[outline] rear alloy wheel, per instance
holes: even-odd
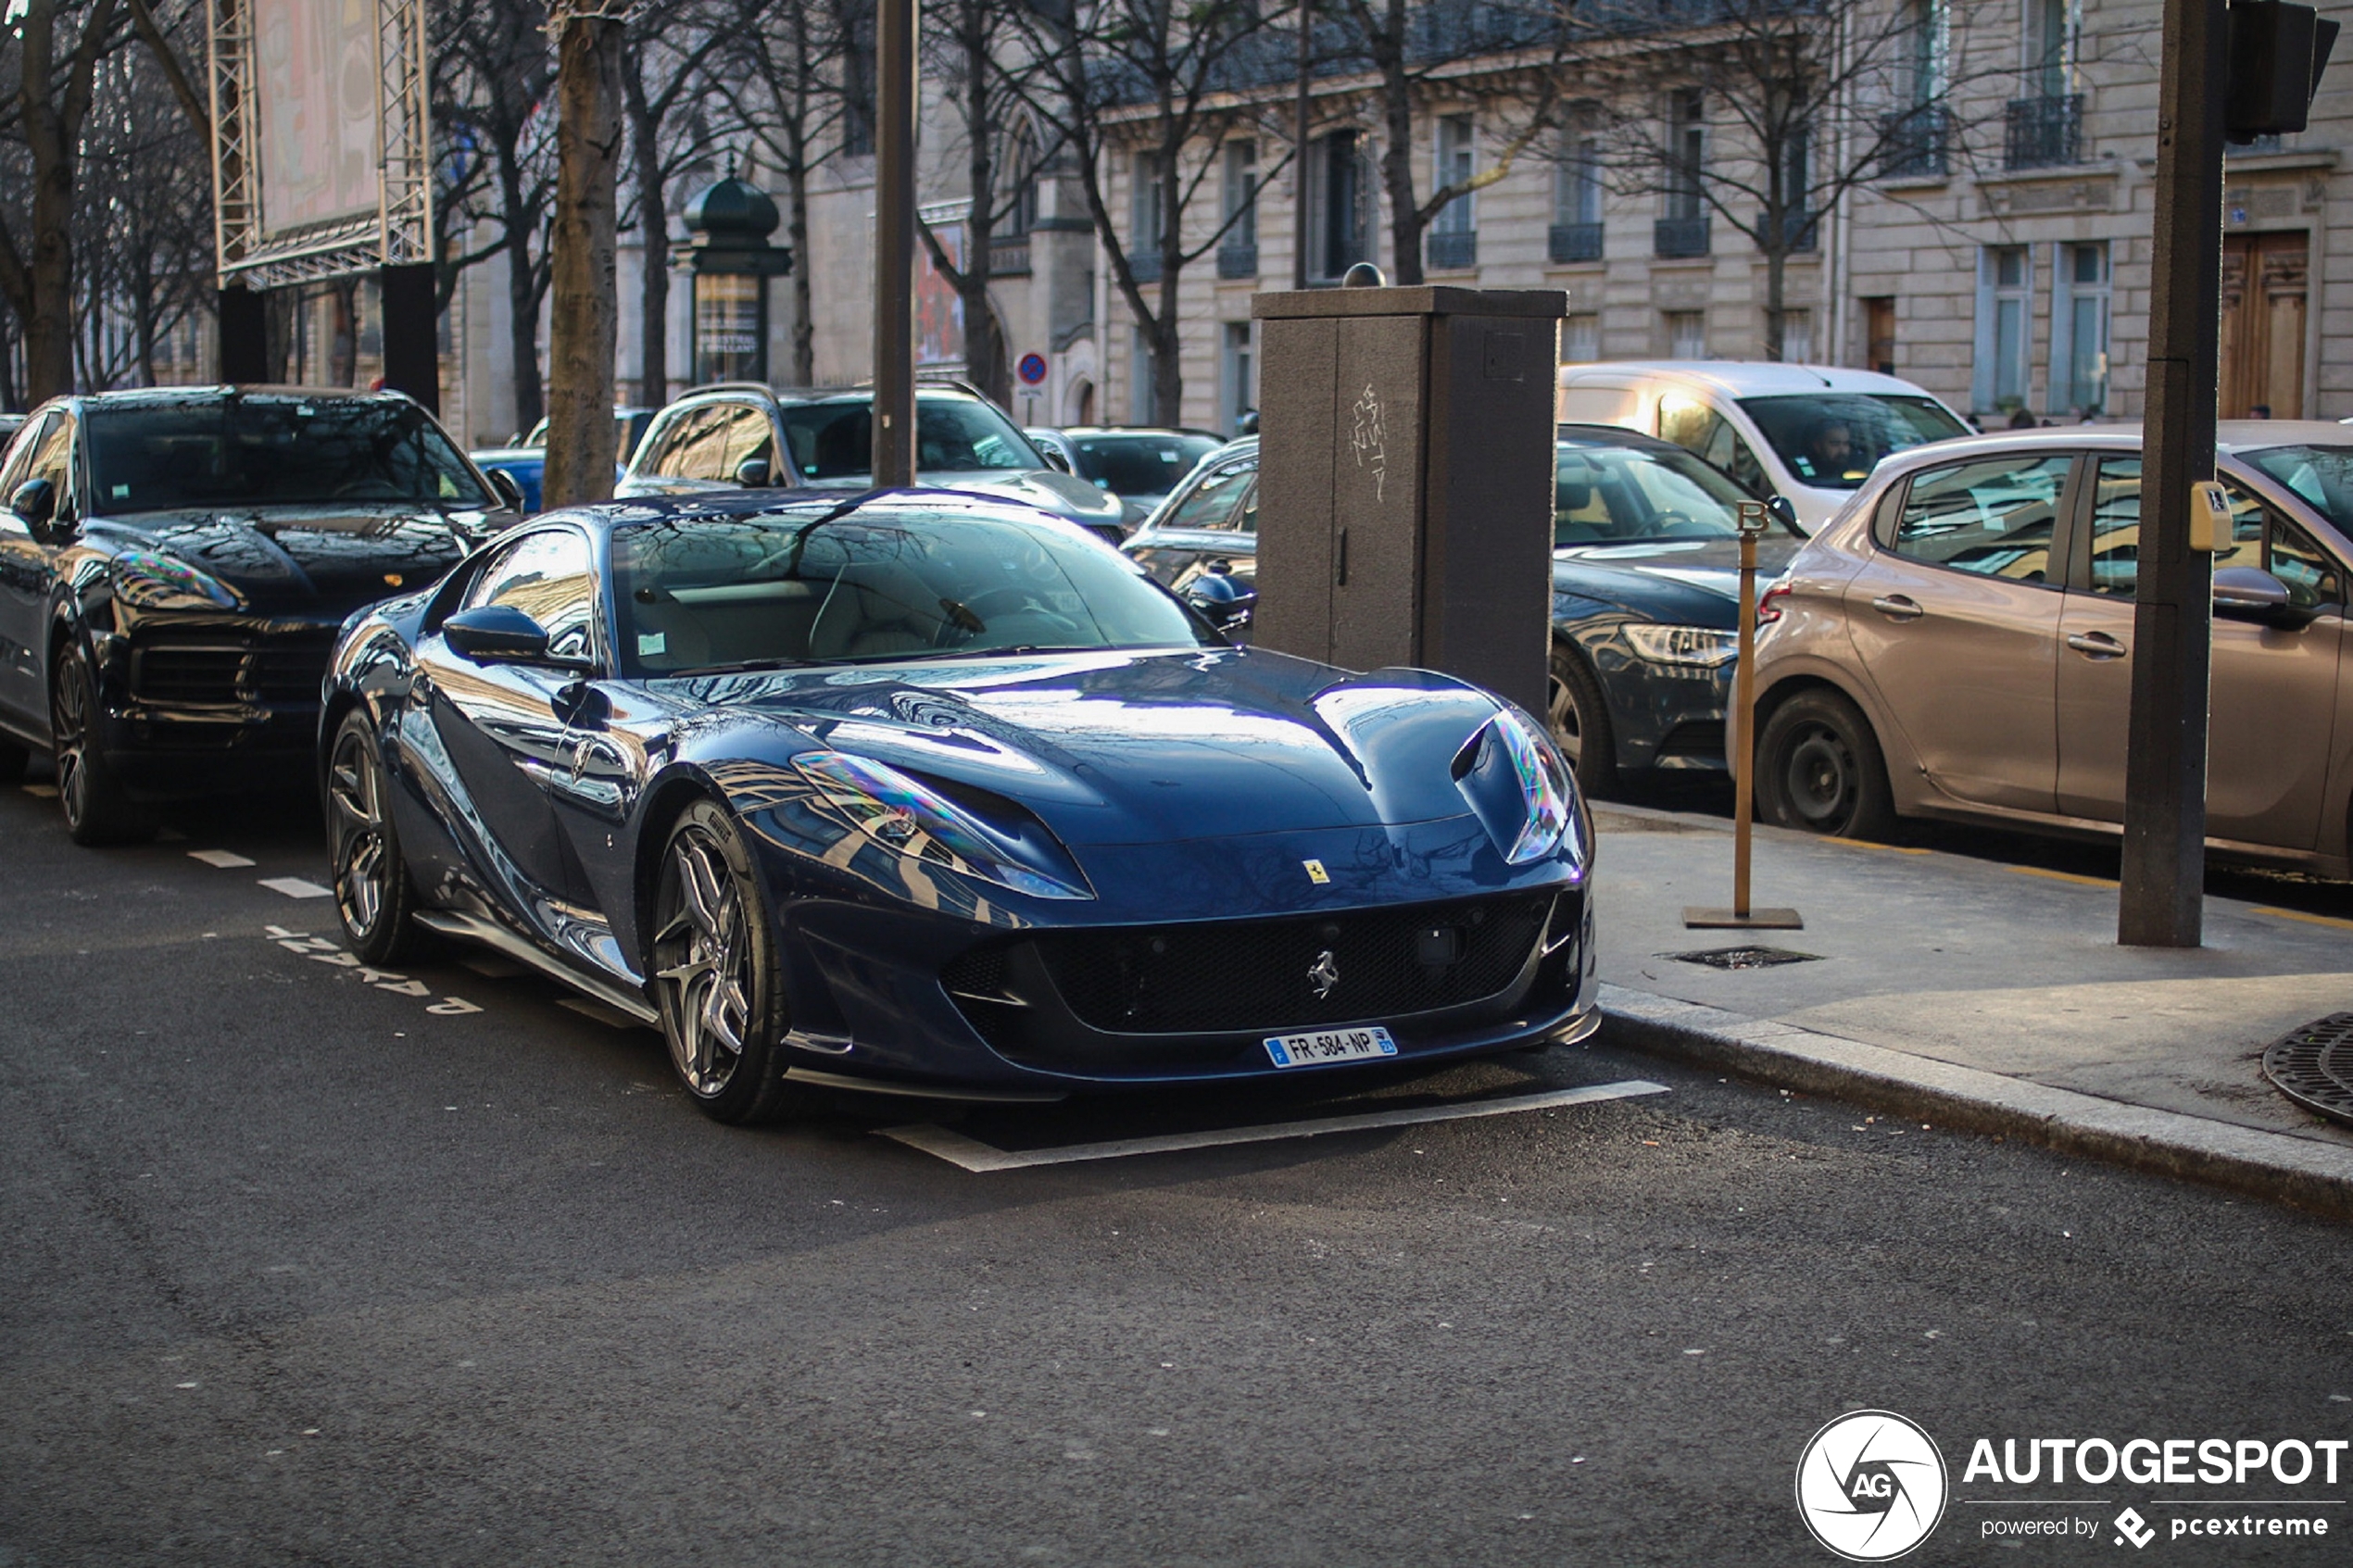
[[[56,784],[70,836],[77,843],[91,847],[143,842],[154,836],[159,823],[153,809],[128,797],[96,734],[100,708],[95,670],[79,638],[70,638],[58,647],[52,668],[50,702]]]
[[[1620,781],[1613,730],[1600,684],[1583,659],[1568,646],[1556,642],[1552,649],[1548,686],[1548,721],[1554,738],[1585,796],[1599,798],[1612,797],[1618,791]]]
[[[1775,824],[1832,836],[1877,839],[1891,836],[1897,826],[1883,757],[1868,720],[1847,697],[1827,690],[1811,690],[1796,695],[1775,710],[1762,730],[1756,754],[1757,789],[1763,818]]]
[[[389,810],[389,788],[371,722],[364,711],[355,711],[345,718],[332,745],[325,788],[332,882],[339,920],[356,955],[372,964],[386,964],[412,957],[427,945],[423,935],[410,921],[419,902]]]
[[[799,1093],[783,1080],[779,1044],[786,1025],[774,935],[743,840],[728,814],[714,803],[699,800],[685,810],[663,847],[655,899],[651,974],[661,1025],[676,1074],[701,1109],[719,1122],[742,1124],[772,1120],[792,1109]]]

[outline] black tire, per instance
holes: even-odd
[[[727,811],[706,799],[687,806],[666,838],[656,875],[649,981],[674,1072],[703,1112],[731,1125],[774,1121],[801,1108],[806,1092],[784,1080],[781,1043],[787,1022],[774,934],[741,835]]]
[[[1567,645],[1556,641],[1552,649],[1548,691],[1548,722],[1564,759],[1569,763],[1581,791],[1591,798],[1613,797],[1622,784],[1613,728],[1600,684],[1581,655]]]
[[[417,956],[430,946],[426,934],[411,922],[421,901],[401,849],[389,805],[390,783],[384,768],[373,725],[363,709],[346,715],[332,740],[324,785],[330,874],[338,917],[353,952],[370,964],[389,964]]]
[[[57,647],[51,672],[50,708],[57,788],[70,836],[78,844],[93,847],[143,842],[153,837],[159,824],[154,809],[129,798],[94,732],[102,709],[95,671],[80,638],[69,638]]]
[[[1757,795],[1763,819],[1778,825],[1838,837],[1881,839],[1893,836],[1897,825],[1883,755],[1869,721],[1848,698],[1832,691],[1818,689],[1799,693],[1775,709],[1762,729],[1756,752]]]
[[[30,759],[30,750],[24,746],[0,739],[0,784],[20,781],[27,771]]]

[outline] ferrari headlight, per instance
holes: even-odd
[[[1653,663],[1715,669],[1737,658],[1738,633],[1693,626],[1633,623],[1619,629],[1640,658]]]
[[[1567,834],[1574,819],[1574,794],[1567,768],[1551,744],[1515,711],[1498,711],[1458,753],[1453,770],[1458,787],[1511,865],[1526,864],[1554,852]]]
[[[1039,898],[1085,899],[1095,896],[1066,849],[1036,819],[994,822],[917,778],[881,763],[842,752],[808,752],[794,759],[794,765],[818,792],[821,801],[866,836],[895,852]]]
[[[138,608],[234,608],[240,601],[234,593],[211,576],[173,558],[152,551],[133,551],[115,558],[109,565],[116,596]]]

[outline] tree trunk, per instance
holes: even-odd
[[[1011,378],[1006,348],[989,297],[993,263],[995,164],[988,82],[993,69],[991,31],[985,7],[998,0],[968,0],[959,19],[964,61],[964,111],[970,214],[967,220],[965,253],[960,263],[959,293],[963,309],[967,370],[978,391],[1002,408],[1011,408]]]
[[[1382,78],[1382,100],[1387,144],[1381,160],[1384,183],[1390,209],[1392,262],[1389,282],[1398,285],[1417,285],[1423,282],[1422,223],[1415,190],[1414,94],[1403,54],[1407,22],[1403,0],[1389,0],[1386,23],[1376,50]]]
[[[660,150],[660,122],[646,96],[636,51],[624,51],[623,82],[635,164],[637,209],[643,260],[640,285],[640,370],[635,401],[658,408],[668,402],[667,310],[670,290],[666,196]]]
[[[1170,428],[1181,426],[1183,387],[1180,327],[1177,299],[1177,274],[1173,270],[1164,270],[1158,315],[1150,334],[1153,343],[1153,418],[1156,424]]]
[[[1765,357],[1769,362],[1780,362],[1784,358],[1786,314],[1784,305],[1787,220],[1783,220],[1769,231],[1774,243],[1766,247],[1767,274]]]
[[[621,51],[623,25],[614,18],[574,14],[563,21],[560,37],[557,89],[559,175],[552,246],[549,428],[542,485],[544,505],[552,508],[608,500],[612,495],[617,438],[612,412],[616,335],[617,177],[621,142]]]
[[[806,157],[796,157],[787,176],[787,236],[793,257],[791,276],[794,310],[791,354],[793,386],[808,387],[815,383],[813,306],[809,251],[810,231],[809,179]]]

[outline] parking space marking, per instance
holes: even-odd
[[[264,879],[259,879],[258,884],[292,898],[302,899],[331,897],[331,889],[299,877],[287,876]]]
[[[2063,872],[2041,867],[2010,864],[2007,869],[2014,872],[2057,881],[2108,889],[2115,889],[2120,885],[2116,880]]]
[[[1491,1099],[1026,1150],[1007,1151],[932,1123],[880,1129],[878,1134],[976,1173],[1153,1154],[1506,1114],[1670,1092],[1666,1085],[1644,1080],[1627,1081]]]
[[[39,798],[55,798],[58,792],[54,785],[43,784],[27,784],[20,786],[23,793]]]
[[[1850,847],[1919,856],[1931,855],[1935,852],[1926,848],[1878,843],[1864,840],[1831,835],[1825,835],[1824,842]]]
[[[220,869],[233,869],[254,866],[257,862],[251,859],[222,849],[188,850],[189,858]]]
[[[377,970],[335,944],[333,940],[273,924],[264,926],[264,937],[281,947],[314,961],[354,972],[363,984],[397,995],[427,1001],[426,1012],[442,1016],[459,1016],[484,1011],[480,1006],[457,996],[442,996],[437,1002],[432,1000],[436,992],[423,982],[397,972]]]
[[[2353,920],[2271,907],[2257,907],[2254,913],[2344,930],[2353,930]]]

